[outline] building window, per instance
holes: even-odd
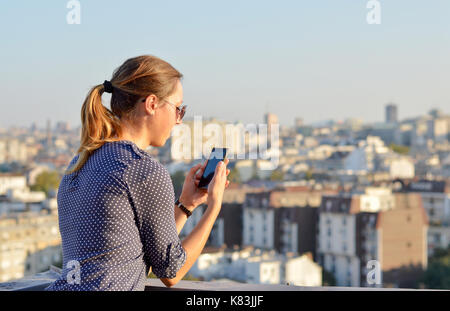
[[[332,201],[330,200],[329,199],[326,203],[326,207],[327,211],[330,211],[332,207]]]
[[[433,234],[434,240],[436,243],[440,243],[441,242],[441,238],[440,234]]]

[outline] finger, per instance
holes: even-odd
[[[225,165],[224,165],[223,161],[219,161],[215,169],[215,176],[213,177],[217,176],[221,176],[222,174],[223,169]]]
[[[203,174],[203,171],[200,171],[200,172],[196,174],[195,179],[196,180],[200,180]]]
[[[226,171],[226,175],[228,176],[230,172],[230,170],[228,168]]]
[[[200,162],[199,164],[198,164],[191,168],[188,174],[189,177],[192,178],[194,177],[195,173],[199,170],[202,165]]]
[[[219,161],[216,167],[216,171],[220,172],[222,171],[224,167],[224,163],[223,161]]]
[[[200,179],[203,174],[204,171],[206,167],[207,161],[205,161],[202,165],[200,169],[197,173],[195,177],[196,178]]]
[[[228,165],[229,161],[229,159],[225,159],[224,161],[225,165]]]
[[[227,188],[229,186],[230,182],[231,181],[227,180],[225,186]]]
[[[226,165],[227,164],[223,163],[221,169],[221,176],[224,178],[226,178],[227,168],[226,170]]]

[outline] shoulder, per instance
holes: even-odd
[[[149,153],[138,147],[135,143],[128,141],[118,141],[120,142],[107,143],[104,147],[103,154],[99,154],[100,158],[109,159],[109,162],[114,163],[115,171],[119,165],[123,174],[124,180],[128,183],[134,184],[149,180],[162,181],[172,180],[169,173],[165,166],[155,159],[151,157]]]
[[[142,181],[148,183],[166,183],[171,180],[170,174],[164,165],[149,156],[137,159],[130,163],[124,173],[124,178],[129,182],[136,183]]]
[[[174,201],[174,190],[171,178],[169,172],[161,163],[150,157],[144,157],[140,159],[137,159],[124,171],[123,178],[132,197],[136,197],[137,201],[142,200],[149,200],[157,202],[170,202],[172,205]]]
[[[120,172],[124,173],[131,170],[145,162],[151,159],[151,156],[145,151],[136,146],[132,141],[115,141],[113,142],[107,142],[94,152],[89,158],[85,165],[86,170],[97,171],[101,171],[105,173],[115,173]]]

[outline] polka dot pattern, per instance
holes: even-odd
[[[144,290],[146,277],[151,266],[153,274],[160,278],[173,278],[186,261],[186,255],[177,232],[174,214],[174,191],[170,175],[163,165],[151,158],[149,154],[130,141],[123,140],[118,142],[108,142],[94,152],[80,170],[63,177],[60,184],[57,198],[58,202],[59,224],[62,241],[63,259],[63,268],[61,276],[45,290]],[[79,261],[79,282],[73,282],[74,267],[66,264],[73,260]],[[69,166],[73,165],[77,160],[78,154],[72,160]]]

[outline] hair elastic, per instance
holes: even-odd
[[[112,93],[113,91],[113,86],[111,82],[107,80],[105,80],[103,84],[104,88],[104,92],[108,93]]]

